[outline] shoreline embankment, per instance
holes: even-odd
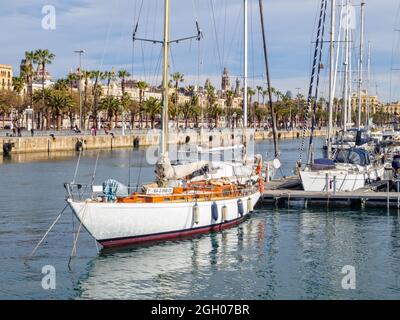
[[[159,145],[160,141],[160,132],[157,131],[126,135],[100,135],[96,136],[80,135],[57,135],[26,137],[0,137],[0,155],[6,154],[8,150],[10,154],[18,154],[44,152],[75,151],[83,150],[106,149],[110,150],[120,148],[141,147],[147,147]],[[223,131],[214,130],[216,131],[199,132],[193,131],[170,135],[169,139],[169,143],[178,145],[188,143],[207,144],[212,140],[227,141],[234,138],[231,130]],[[302,131],[278,131],[278,140],[289,139],[294,139],[302,137]],[[256,131],[251,133],[251,138],[256,141],[267,140],[272,140],[273,136],[271,131]],[[314,134],[317,137],[322,137],[327,135],[326,130],[316,130]],[[309,136],[309,132],[306,132],[306,136]]]

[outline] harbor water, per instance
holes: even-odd
[[[278,208],[259,205],[250,219],[234,228],[189,239],[108,251],[101,250],[92,238],[83,230],[79,237],[76,256],[68,263],[78,223],[68,209],[31,260],[25,260],[65,204],[65,191],[62,184],[73,179],[78,157],[76,151],[51,154],[14,155],[4,160],[0,167],[0,299],[400,299],[400,214],[397,210],[365,209],[359,211],[343,208],[308,208],[298,207]],[[128,184],[130,170],[132,183],[148,182],[153,176],[154,168],[146,163],[145,150],[127,150],[100,151],[95,183],[100,184],[110,176]],[[290,175],[299,155],[300,140],[285,140],[280,143],[284,175]],[[83,152],[76,181],[90,184],[98,151]],[[56,273],[56,289],[45,290],[42,286],[44,266],[53,266]],[[354,267],[354,289],[343,287],[345,266]],[[257,142],[257,152],[272,156],[272,141]],[[316,150],[321,151],[322,140],[317,140]]]

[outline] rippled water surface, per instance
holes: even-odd
[[[70,211],[66,212],[32,260],[24,264],[26,257],[64,206],[65,193],[62,184],[72,179],[77,159],[77,154],[65,152],[57,154],[15,155],[0,164],[0,298],[5,299],[100,299],[104,298],[119,299],[365,299],[400,299],[400,236],[399,214],[396,210],[389,213],[382,209],[358,211],[342,208],[329,210],[322,208],[277,208],[260,206],[251,218],[238,227],[188,240],[163,243],[120,250],[97,252],[96,242],[85,232],[80,233],[76,257],[72,258],[70,270],[67,264],[73,243],[73,231],[78,227]],[[130,151],[126,150],[101,151],[96,180],[99,184],[110,175],[127,184]],[[144,158],[145,149],[131,153],[131,181],[147,181],[152,175],[153,167],[146,165]],[[289,174],[298,156],[299,140],[281,141],[282,158],[285,164],[283,174]],[[77,180],[89,183],[92,177],[97,151],[86,152],[82,158]],[[46,264],[56,267],[56,290],[48,291],[41,289],[42,269]],[[347,264],[356,268],[356,290],[343,290],[341,270]],[[264,154],[271,151],[271,141],[257,144],[257,149]]]

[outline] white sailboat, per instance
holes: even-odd
[[[115,181],[109,181],[100,188],[93,187],[91,196],[85,199],[75,194],[76,187],[82,191],[82,185],[72,184],[65,184],[68,194],[67,201],[76,216],[88,232],[101,244],[105,247],[110,247],[185,237],[231,227],[242,222],[249,216],[260,197],[263,187],[263,182],[260,176],[262,158],[255,156],[256,160],[249,164],[244,160],[240,162],[229,162],[199,161],[191,163],[172,165],[168,156],[168,79],[169,21],[170,0],[165,0],[164,17],[164,42],[163,95],[161,155],[156,166],[156,177],[155,182],[144,186],[139,190],[131,194],[122,186]],[[245,17],[245,36],[247,32],[247,17]],[[245,71],[247,71],[247,61],[245,61]],[[246,9],[248,0],[244,0]],[[245,96],[247,92],[246,86],[244,90]],[[247,76],[245,72],[245,86]]]
[[[335,1],[331,0],[331,28],[330,51],[330,74],[328,139],[327,143],[328,159],[322,159],[314,160],[312,154],[312,136],[310,142],[308,164],[299,172],[304,191],[320,192],[325,191],[353,191],[365,187],[366,183],[378,179],[383,176],[384,168],[379,159],[372,159],[368,151],[360,147],[362,141],[360,128],[361,124],[361,104],[358,105],[358,122],[357,137],[355,145],[346,147],[342,145],[336,146],[334,155],[332,152],[332,107],[333,103],[335,82],[334,78],[335,74],[334,48],[335,34],[334,36],[335,22]],[[344,96],[346,102],[347,94],[349,55],[349,36],[350,16],[349,12],[350,2],[347,0],[346,5],[346,25],[345,54],[346,52],[345,65],[346,68],[344,86]],[[360,56],[360,69],[362,65],[364,3],[361,7],[361,25]],[[343,113],[344,117],[343,124],[345,132],[346,130],[348,121],[346,108]],[[361,96],[362,72],[359,72],[359,100]],[[321,16],[327,5],[327,0],[321,4]],[[315,58],[317,56],[318,48],[316,44]],[[351,110],[351,104],[346,107]]]
[[[382,177],[384,173],[384,166],[380,164],[374,163],[369,158],[368,152],[363,149],[341,149],[336,155],[335,161],[324,159],[317,160],[300,171],[301,180],[304,190],[317,192],[352,191],[365,187],[368,182],[375,181]]]

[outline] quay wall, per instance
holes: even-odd
[[[139,147],[146,147],[160,144],[160,136],[159,132],[152,133],[144,133],[133,135],[120,135],[114,136],[110,135],[92,136],[81,136],[77,135],[71,136],[61,136],[13,137],[0,137],[0,155],[3,154],[3,144],[12,143],[12,154],[17,154],[41,152],[75,151],[81,143],[83,150],[104,149],[129,148],[133,146],[135,139],[139,142]],[[170,135],[169,139],[169,143],[174,144],[184,144],[189,137],[190,143],[205,144],[209,143],[211,135],[215,140],[226,141],[232,138],[232,133],[228,131],[203,132],[202,134],[193,131],[188,133]],[[293,139],[301,137],[302,133],[299,131],[282,131],[278,132],[278,139]],[[255,141],[272,139],[272,132],[268,131],[258,131],[253,133]],[[327,134],[325,130],[317,130],[314,136],[321,137]]]

